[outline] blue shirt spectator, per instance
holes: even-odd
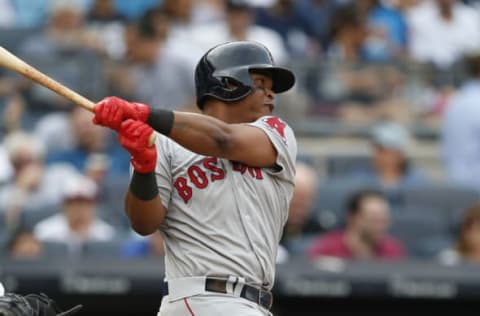
[[[402,54],[406,50],[407,40],[407,29],[406,22],[402,14],[398,10],[384,6],[380,3],[377,3],[369,12],[367,16],[367,23],[371,29],[369,36],[366,41],[364,51],[368,60],[377,61],[387,61]]]
[[[48,0],[10,0],[15,10],[16,17],[16,21],[15,26],[23,28],[35,28],[44,25],[47,17]]]
[[[409,143],[409,135],[405,128],[395,123],[385,123],[375,126],[372,132],[372,140],[373,148],[370,166],[353,172],[348,178],[357,180],[368,185],[374,185],[385,190],[395,190],[402,187],[418,186],[428,183],[427,177],[425,176],[411,164],[407,156],[407,147]]]
[[[121,249],[121,253],[122,257],[132,258],[147,257],[151,256],[155,257],[156,256],[161,257],[165,255],[164,248],[164,243],[163,238],[159,231],[145,238],[137,238],[137,237],[130,239],[125,243]]]
[[[300,15],[294,8],[294,1],[290,0],[280,0],[273,6],[269,8],[265,8],[261,7],[256,10],[256,24],[275,30],[279,34],[281,35],[285,45],[291,54],[298,55],[305,55],[309,47],[309,39],[306,34],[308,29],[307,25]]]
[[[116,0],[115,2],[117,9],[119,13],[128,18],[133,20],[142,16],[147,10],[159,5],[164,1],[158,0],[134,0],[136,1],[128,0]]]
[[[477,78],[468,82],[463,85],[452,99],[445,112],[442,129],[442,152],[448,179],[459,184],[465,185],[480,190],[480,108],[479,104],[480,96],[480,56],[477,56]]]
[[[319,40],[323,47],[327,46],[329,41],[330,25],[332,15],[338,5],[350,2],[351,1],[329,0],[320,1],[312,0],[294,0],[295,9],[301,18],[307,24],[307,34]]]

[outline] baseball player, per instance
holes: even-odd
[[[163,299],[158,316],[213,316],[217,315],[244,316],[270,315],[277,248],[288,213],[289,204],[293,191],[297,145],[292,129],[279,118],[271,115],[274,108],[275,94],[286,91],[294,85],[295,78],[292,72],[284,68],[276,67],[267,48],[256,42],[240,41],[222,44],[211,49],[200,60],[195,71],[197,103],[203,114],[175,112],[151,108],[144,104],[132,103],[110,96],[96,105],[94,123],[118,130],[120,143],[132,154],[133,173],[125,201],[126,211],[133,227],[139,234],[148,235],[160,229],[164,237],[166,250],[165,262],[167,295]],[[148,139],[154,129],[157,133],[155,145],[148,147]]]

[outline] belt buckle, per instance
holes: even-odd
[[[270,310],[273,304],[273,297],[271,293],[266,291],[260,290],[259,289],[258,304],[261,306],[265,307],[269,310]]]

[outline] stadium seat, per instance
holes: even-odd
[[[90,257],[119,257],[121,254],[121,248],[124,243],[124,239],[120,238],[113,241],[103,242],[88,242],[84,244],[83,249],[83,255]]]
[[[17,54],[20,47],[26,39],[32,37],[38,33],[38,29],[24,28],[10,28],[6,29],[0,29],[0,45],[12,52],[12,53]]]
[[[6,221],[5,214],[0,208],[0,232],[4,232],[6,229]]]
[[[349,155],[331,155],[326,158],[326,168],[328,177],[333,178],[342,177],[347,176],[356,170],[363,169],[368,169],[370,165],[370,157],[366,155],[357,155],[351,154]]]
[[[102,188],[103,198],[102,196],[101,202],[98,208],[98,215],[103,219],[120,230],[127,230],[130,226],[128,218],[125,213],[124,208],[124,195],[128,189],[128,185],[130,181],[128,175],[123,177],[117,177],[107,178],[107,179]]]
[[[0,230],[0,254],[4,253],[6,252],[6,248],[8,241],[9,235],[4,229]]]
[[[44,256],[48,258],[53,257],[59,257],[64,258],[68,256],[69,252],[69,250],[67,244],[59,242],[45,241],[43,241],[44,251]]]
[[[407,207],[425,207],[437,209],[440,212],[446,213],[446,216],[452,216],[454,213],[462,210],[476,202],[480,202],[480,196],[478,192],[472,189],[457,186],[445,185],[433,185],[429,186],[412,188],[405,188],[402,193],[404,206]]]
[[[20,220],[20,225],[25,228],[29,229],[33,229],[36,224],[41,221],[55,214],[59,211],[57,207],[53,206],[48,206],[43,208],[34,210],[25,210],[21,213]]]
[[[397,211],[392,214],[392,223],[390,232],[394,236],[400,239],[404,244],[409,254],[414,257],[427,257],[433,255],[444,247],[448,246],[451,237],[451,233],[448,219],[440,216],[434,210],[417,207],[412,207],[401,211]]]

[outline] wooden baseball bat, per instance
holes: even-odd
[[[0,47],[0,66],[11,70],[18,73],[27,78],[47,88],[77,105],[93,113],[95,103],[86,98],[65,86],[28,64],[1,46]],[[149,146],[153,145],[155,141],[155,136],[153,132],[149,139]]]

